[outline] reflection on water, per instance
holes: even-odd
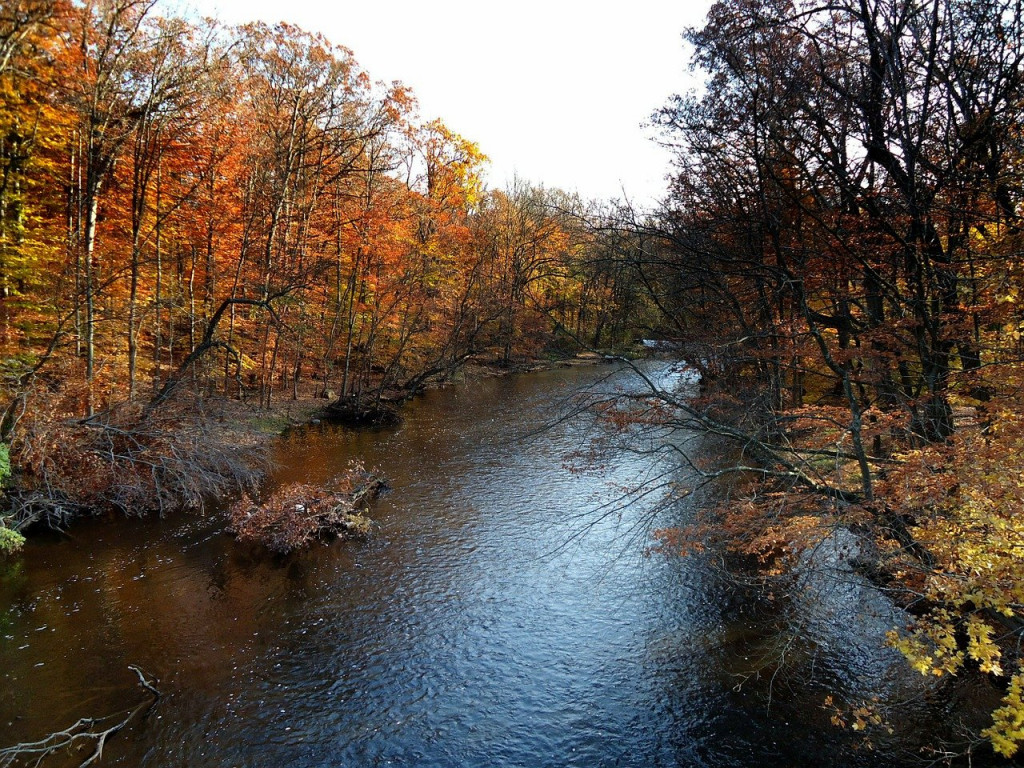
[[[596,517],[593,512],[646,472],[649,459],[619,452],[600,472],[568,472],[564,455],[587,445],[601,427],[581,418],[536,431],[554,419],[556,406],[578,386],[610,375],[606,367],[496,379],[430,393],[410,406],[401,427],[360,433],[323,426],[296,431],[281,445],[281,480],[327,481],[356,457],[384,472],[393,487],[371,510],[379,529],[369,542],[325,545],[291,559],[257,559],[222,534],[214,519],[86,522],[64,540],[32,543],[22,561],[0,565],[0,745],[37,737],[79,717],[123,710],[142,697],[128,664],[138,664],[158,678],[164,697],[149,717],[107,745],[104,764],[160,766],[682,766],[893,765],[899,749],[913,745],[916,730],[902,731],[878,753],[855,749],[851,736],[832,729],[817,679],[866,698],[899,667],[891,653],[866,643],[850,644],[816,600],[804,613],[803,639],[787,650],[799,661],[779,675],[763,661],[801,609],[790,605],[786,616],[699,561],[646,556],[648,526],[685,519],[686,508],[654,513],[641,504]],[[693,382],[664,364],[652,364],[651,373],[684,388]],[[853,592],[836,609],[860,611]],[[854,617],[871,624],[869,638],[883,620]]]

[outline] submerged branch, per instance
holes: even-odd
[[[78,767],[84,768],[101,760],[106,741],[127,726],[133,719],[148,712],[162,696],[160,692],[137,665],[129,665],[128,669],[132,670],[138,677],[140,686],[151,695],[126,713],[110,715],[99,718],[81,718],[69,727],[52,733],[37,741],[20,743],[0,750],[0,768],[10,768],[21,763],[37,766],[50,757],[74,747],[92,746],[92,752]]]

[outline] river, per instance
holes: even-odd
[[[587,766],[860,766],[897,764],[924,739],[933,724],[930,706],[897,657],[879,642],[896,616],[875,593],[851,579],[805,580],[799,600],[770,599],[721,574],[708,557],[679,558],[649,553],[651,527],[684,522],[692,512],[685,504],[652,511],[653,497],[621,508],[618,494],[651,472],[651,458],[618,450],[601,467],[569,471],[565,456],[588,446],[604,427],[586,418],[558,422],[558,406],[582,385],[635,386],[628,373],[601,366],[491,379],[431,392],[411,404],[400,427],[358,432],[327,426],[297,429],[280,445],[278,479],[327,480],[356,458],[386,474],[392,489],[371,507],[377,530],[366,542],[336,542],[290,558],[260,558],[234,544],[214,517],[85,521],[66,536],[31,541],[22,557],[0,564],[0,746],[37,738],[80,717],[118,712],[145,698],[129,665],[138,665],[157,680],[163,696],[148,715],[109,741],[103,766]],[[897,695],[918,700],[902,709],[894,735],[873,733],[873,751],[856,732],[833,728],[824,699],[830,691],[843,703]],[[694,386],[667,363],[650,363],[650,373],[672,387]]]

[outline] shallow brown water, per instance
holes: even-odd
[[[356,457],[384,472],[393,487],[372,509],[378,532],[368,542],[337,542],[289,559],[254,558],[221,532],[217,519],[112,520],[84,522],[65,538],[33,541],[23,558],[0,566],[0,746],[38,737],[79,717],[119,711],[144,698],[128,665],[135,663],[157,678],[164,696],[150,714],[110,741],[104,766],[683,766],[894,765],[930,730],[924,704],[905,708],[897,733],[871,753],[855,748],[859,738],[834,729],[821,705],[827,690],[850,698],[916,692],[896,657],[878,642],[894,618],[884,602],[858,582],[807,579],[803,599],[778,607],[724,579],[703,560],[648,556],[651,526],[686,520],[686,507],[650,513],[650,499],[605,515],[600,508],[651,470],[650,460],[621,450],[599,471],[570,473],[562,463],[567,452],[586,446],[602,427],[578,419],[529,434],[552,421],[567,393],[610,374],[604,366],[498,379],[433,392],[410,406],[401,427],[364,433],[322,426],[297,431],[282,443],[280,479],[327,480]],[[757,660],[784,641],[790,665],[780,671]],[[650,372],[675,386],[692,386],[666,364],[656,363]],[[622,371],[617,385],[635,386]]]

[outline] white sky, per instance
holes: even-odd
[[[657,147],[641,124],[672,94],[688,90],[693,82],[681,36],[684,27],[701,24],[711,0],[632,0],[628,3],[579,0],[355,0],[190,0],[194,9],[229,23],[288,21],[351,49],[360,64],[374,80],[403,82],[416,93],[424,119],[441,118],[452,130],[477,143],[490,159],[489,186],[503,189],[514,175],[534,183],[578,192],[588,199],[628,196],[639,205],[649,205],[661,195],[669,165],[669,154]]]

